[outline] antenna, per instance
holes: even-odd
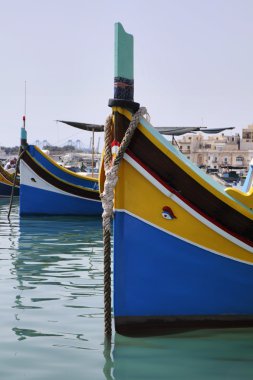
[[[25,94],[24,99],[25,99],[24,104],[24,115],[26,115],[26,80],[25,82],[25,92],[24,96]]]
[[[26,80],[25,82],[25,86],[24,101],[24,110],[23,123],[23,127],[25,130],[26,116]]]

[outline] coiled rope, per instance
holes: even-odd
[[[105,125],[105,137],[104,160],[105,179],[104,190],[101,196],[103,211],[102,217],[103,221],[103,231],[104,253],[104,312],[105,334],[106,337],[111,337],[112,330],[111,325],[111,221],[113,213],[114,191],[118,178],[118,173],[119,165],[136,129],[141,117],[148,114],[145,107],[140,107],[136,113],[134,114],[127,130],[114,160],[113,159],[111,150],[113,118],[111,114],[107,119]]]

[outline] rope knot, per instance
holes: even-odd
[[[105,155],[104,159],[105,173],[105,177],[104,190],[101,195],[102,205],[104,210],[102,215],[103,219],[103,224],[108,232],[110,229],[110,221],[108,221],[108,217],[110,220],[113,214],[113,209],[114,189],[116,185],[118,178],[118,171],[119,165],[128,146],[133,136],[135,130],[140,120],[144,115],[148,115],[146,107],[140,107],[138,111],[134,114],[128,128],[127,129],[124,137],[121,143],[117,154],[113,162],[112,160],[111,147],[112,135],[111,137],[112,121],[112,116],[107,117],[105,125]]]

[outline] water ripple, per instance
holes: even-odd
[[[217,380],[221,379],[238,380],[251,380],[253,376],[253,329],[198,331],[162,337],[142,338],[135,339],[114,335],[111,343],[103,338],[103,259],[102,230],[100,218],[71,218],[55,217],[26,218],[19,221],[18,210],[18,201],[14,202],[10,220],[7,219],[9,204],[8,200],[0,200],[0,295],[1,299],[0,316],[1,323],[0,356],[0,378],[5,380],[67,380],[71,378],[77,380],[90,379],[94,380],[157,379]]]

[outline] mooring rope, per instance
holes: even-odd
[[[119,165],[128,146],[131,140],[135,130],[142,116],[148,115],[145,107],[140,107],[138,111],[134,114],[127,130],[114,160],[113,159],[111,150],[113,118],[111,114],[107,119],[105,125],[105,137],[104,160],[105,179],[104,186],[104,190],[101,196],[103,211],[102,217],[103,219],[103,230],[104,252],[104,307],[105,329],[105,336],[110,337],[112,332],[111,323],[111,221],[113,213],[114,191],[118,178],[118,173]]]

